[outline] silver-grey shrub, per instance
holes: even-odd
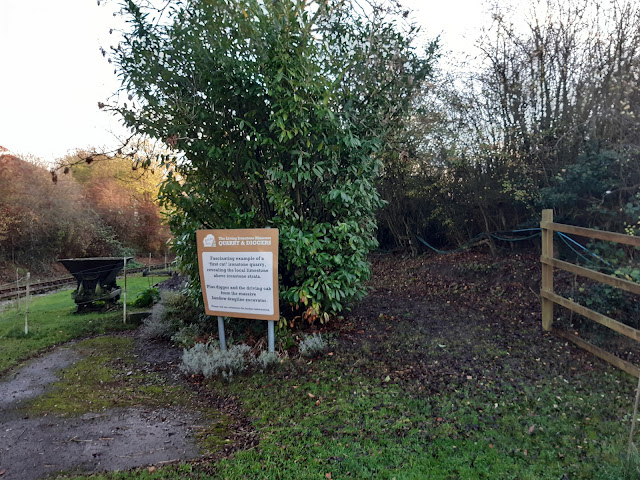
[[[202,375],[206,378],[211,378],[219,375],[229,380],[235,375],[244,372],[249,366],[249,362],[247,358],[250,352],[250,348],[246,345],[234,345],[226,351],[220,350],[216,345],[209,343],[205,344],[199,343],[190,348],[184,350],[181,369],[184,373]]]
[[[262,351],[259,356],[255,359],[255,363],[258,369],[264,371],[275,365],[279,363],[280,359],[277,353],[273,352],[266,351]]]
[[[299,352],[302,357],[312,357],[320,353],[326,349],[328,345],[325,339],[318,333],[311,334],[313,335],[308,335],[300,341],[299,346]]]
[[[142,339],[147,340],[169,340],[180,329],[180,322],[176,321],[173,314],[173,306],[181,296],[173,292],[161,290],[160,293],[161,297],[160,302],[153,305],[150,316],[144,320],[139,333]]]
[[[139,332],[142,339],[147,340],[152,340],[169,339],[174,332],[174,328],[169,319],[165,315],[165,308],[162,303],[158,303],[153,306],[151,315],[144,320]]]

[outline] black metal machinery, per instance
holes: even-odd
[[[76,312],[88,311],[103,307],[95,302],[104,302],[104,308],[108,308],[116,304],[120,297],[121,291],[116,282],[117,274],[125,267],[125,263],[133,257],[93,257],[89,258],[59,259],[59,261],[73,276],[77,282],[76,290],[71,294],[77,306]]]

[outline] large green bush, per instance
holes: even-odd
[[[169,18],[157,18],[158,12],[144,10],[131,0],[126,5],[131,28],[114,56],[124,86],[135,103],[116,108],[134,132],[162,139],[180,153],[162,158],[170,171],[159,196],[171,211],[170,225],[175,235],[174,246],[185,271],[191,275],[193,296],[199,297],[195,234],[198,228],[242,228],[277,227],[280,231],[281,304],[292,319],[299,315],[310,320],[327,319],[363,293],[363,281],[369,277],[368,253],[376,244],[374,211],[382,205],[374,184],[380,165],[381,139],[394,116],[401,115],[412,91],[419,86],[429,70],[430,57],[419,59],[409,47],[411,37],[400,34],[395,24],[382,20],[381,10],[374,10],[374,22],[368,22],[347,2],[257,1],[215,1],[199,2],[170,1]],[[389,103],[390,92],[397,101]]]

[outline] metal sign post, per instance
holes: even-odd
[[[220,348],[223,352],[227,350],[224,324],[224,320],[222,316],[217,316],[218,324]]]
[[[275,333],[274,331],[275,321],[268,321],[268,351],[274,353],[275,351]]]

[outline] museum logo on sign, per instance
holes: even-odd
[[[214,235],[210,234],[209,234],[203,239],[203,243],[205,247],[216,247],[216,240]]]

